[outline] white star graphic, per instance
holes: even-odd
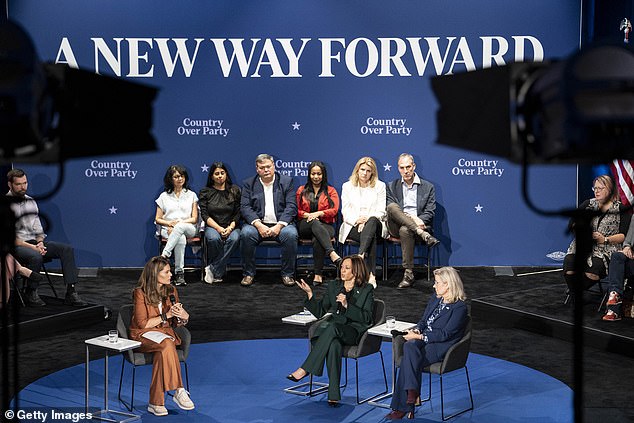
[[[209,165],[208,167],[205,163],[202,167],[201,165],[201,169],[203,173],[204,173],[209,171]]]
[[[110,212],[110,214],[117,214],[117,210],[119,210],[115,207],[113,206],[107,210],[111,211]]]
[[[482,212],[483,208],[483,205],[482,207],[479,203],[474,207],[476,212]]]
[[[389,164],[385,164],[384,167],[384,171],[391,171],[391,165]]]
[[[296,121],[292,124],[293,130],[299,130],[299,129],[301,125],[302,124],[300,124]]]

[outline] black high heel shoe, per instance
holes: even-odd
[[[328,400],[328,404],[329,406],[334,408],[339,407],[340,404],[338,400]]]
[[[307,375],[308,377],[308,373],[304,373],[306,374],[300,378],[298,378],[294,377],[292,373],[288,375],[287,374],[286,378],[294,382],[298,382],[305,378]]]

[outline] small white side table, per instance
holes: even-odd
[[[306,310],[306,311],[301,312],[288,316],[282,318],[282,322],[285,323],[294,325],[305,326],[318,320],[313,314]]]
[[[85,406],[86,412],[88,412],[89,402],[89,376],[90,346],[102,348],[106,350],[106,354],[104,358],[104,408],[91,415],[93,419],[116,423],[131,422],[131,421],[140,420],[140,416],[131,413],[115,410],[108,409],[108,358],[111,351],[119,353],[139,347],[142,342],[121,338],[115,343],[108,342],[108,335],[101,336],[85,340],[86,350],[85,383],[86,388],[85,395]],[[120,415],[124,419],[119,419],[104,417],[108,414],[113,415]]]
[[[397,320],[394,327],[388,329],[386,323],[370,328],[367,333],[389,339],[392,338],[391,330],[405,331],[416,326],[416,324]],[[376,398],[367,404],[390,409],[390,403],[381,402],[393,396],[396,382],[395,373],[396,366],[394,354],[392,354],[392,390],[389,392]]]

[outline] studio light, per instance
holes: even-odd
[[[432,87],[440,106],[437,112],[438,138],[436,143],[502,157],[518,163],[525,158],[530,162],[577,163],[593,164],[609,162],[614,159],[634,159],[634,53],[628,45],[599,45],[586,48],[561,61],[534,63],[515,63],[504,66],[433,78]]]
[[[39,62],[33,43],[27,33],[20,27],[10,21],[0,23],[0,129],[2,136],[0,147],[0,163],[20,162],[57,163],[72,158],[156,150],[156,144],[151,132],[153,111],[152,106],[158,90],[154,88],[58,64],[44,64]]]

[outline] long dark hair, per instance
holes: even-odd
[[[175,173],[179,173],[183,176],[185,180],[183,188],[190,191],[189,184],[189,180],[188,173],[185,167],[181,165],[170,165],[167,170],[164,177],[164,190],[168,193],[172,193],[174,189],[173,179],[172,178]]]
[[[210,167],[208,177],[207,176],[206,188],[213,188],[214,186],[213,174],[216,169],[220,169],[224,170],[226,174],[225,191],[233,200],[238,200],[236,191],[233,187],[232,179],[226,165],[222,161],[218,161],[213,163]]]
[[[170,264],[168,259],[162,256],[155,256],[146,263],[137,284],[136,288],[141,289],[144,295],[146,303],[156,305],[164,300],[173,292],[174,288],[170,285],[163,285],[159,286],[158,281],[158,273]]]
[[[335,204],[330,197],[328,191],[328,180],[326,167],[324,163],[320,161],[312,161],[308,167],[308,172],[307,181],[305,185],[302,193],[302,197],[309,203],[316,201],[323,192],[325,194],[328,201],[329,206],[331,207]],[[319,189],[317,193],[314,193],[312,189],[313,185],[310,176],[311,170],[315,167],[319,167],[322,172],[322,181]]]

